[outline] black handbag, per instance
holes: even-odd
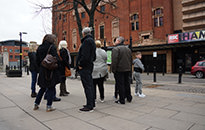
[[[50,48],[51,50],[52,45],[51,45],[48,50],[47,53],[46,57],[45,57],[41,63],[42,66],[49,70],[53,70],[57,68],[58,66],[56,57],[55,57],[50,54],[49,55]]]

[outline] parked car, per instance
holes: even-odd
[[[196,76],[197,78],[201,78],[205,77],[205,60],[201,61],[199,61],[193,66],[192,66],[191,70],[191,74]]]

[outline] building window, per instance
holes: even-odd
[[[100,5],[100,10],[101,12],[105,12],[105,5],[101,6]]]
[[[13,59],[13,55],[10,55],[9,58],[10,60]]]
[[[112,22],[112,40],[113,40],[117,37],[119,36],[119,19],[114,19]]]
[[[59,20],[61,20],[61,12],[59,15]]]
[[[17,49],[16,48],[15,53],[20,53],[20,51],[21,50]]]
[[[72,34],[72,39],[73,49],[75,50],[77,47],[76,43],[77,45],[77,30],[75,29],[73,29]]]
[[[63,16],[63,22],[66,22],[67,20],[67,15],[65,13]]]
[[[14,51],[11,49],[8,51],[11,53]]]
[[[100,27],[100,39],[104,39],[104,25],[103,25],[101,26]]]
[[[145,35],[144,37],[143,35],[143,39],[149,39],[149,35]]]
[[[16,55],[15,58],[16,59],[20,59],[20,56]]]
[[[155,8],[157,9],[153,9],[153,14],[154,22],[154,26],[157,27],[163,26],[163,8]]]
[[[81,14],[81,18],[85,18],[85,12],[82,12]]]
[[[131,27],[132,31],[139,30],[139,16],[136,12],[135,14],[131,15],[130,19],[131,23]]]
[[[28,53],[29,50],[24,50],[25,53]]]
[[[62,36],[63,36],[63,40],[66,40],[66,37],[67,31],[63,31]]]

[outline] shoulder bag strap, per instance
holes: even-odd
[[[50,50],[52,46],[53,45],[50,45],[49,49],[48,49],[47,53],[48,55]]]

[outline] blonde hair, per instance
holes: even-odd
[[[65,40],[61,40],[58,46],[58,48],[59,50],[63,48],[66,48],[67,50],[67,42]]]
[[[30,42],[29,47],[29,52],[36,52],[37,47],[37,43],[35,42]]]
[[[96,44],[96,48],[101,48],[101,41],[100,40],[96,40],[95,42]]]

